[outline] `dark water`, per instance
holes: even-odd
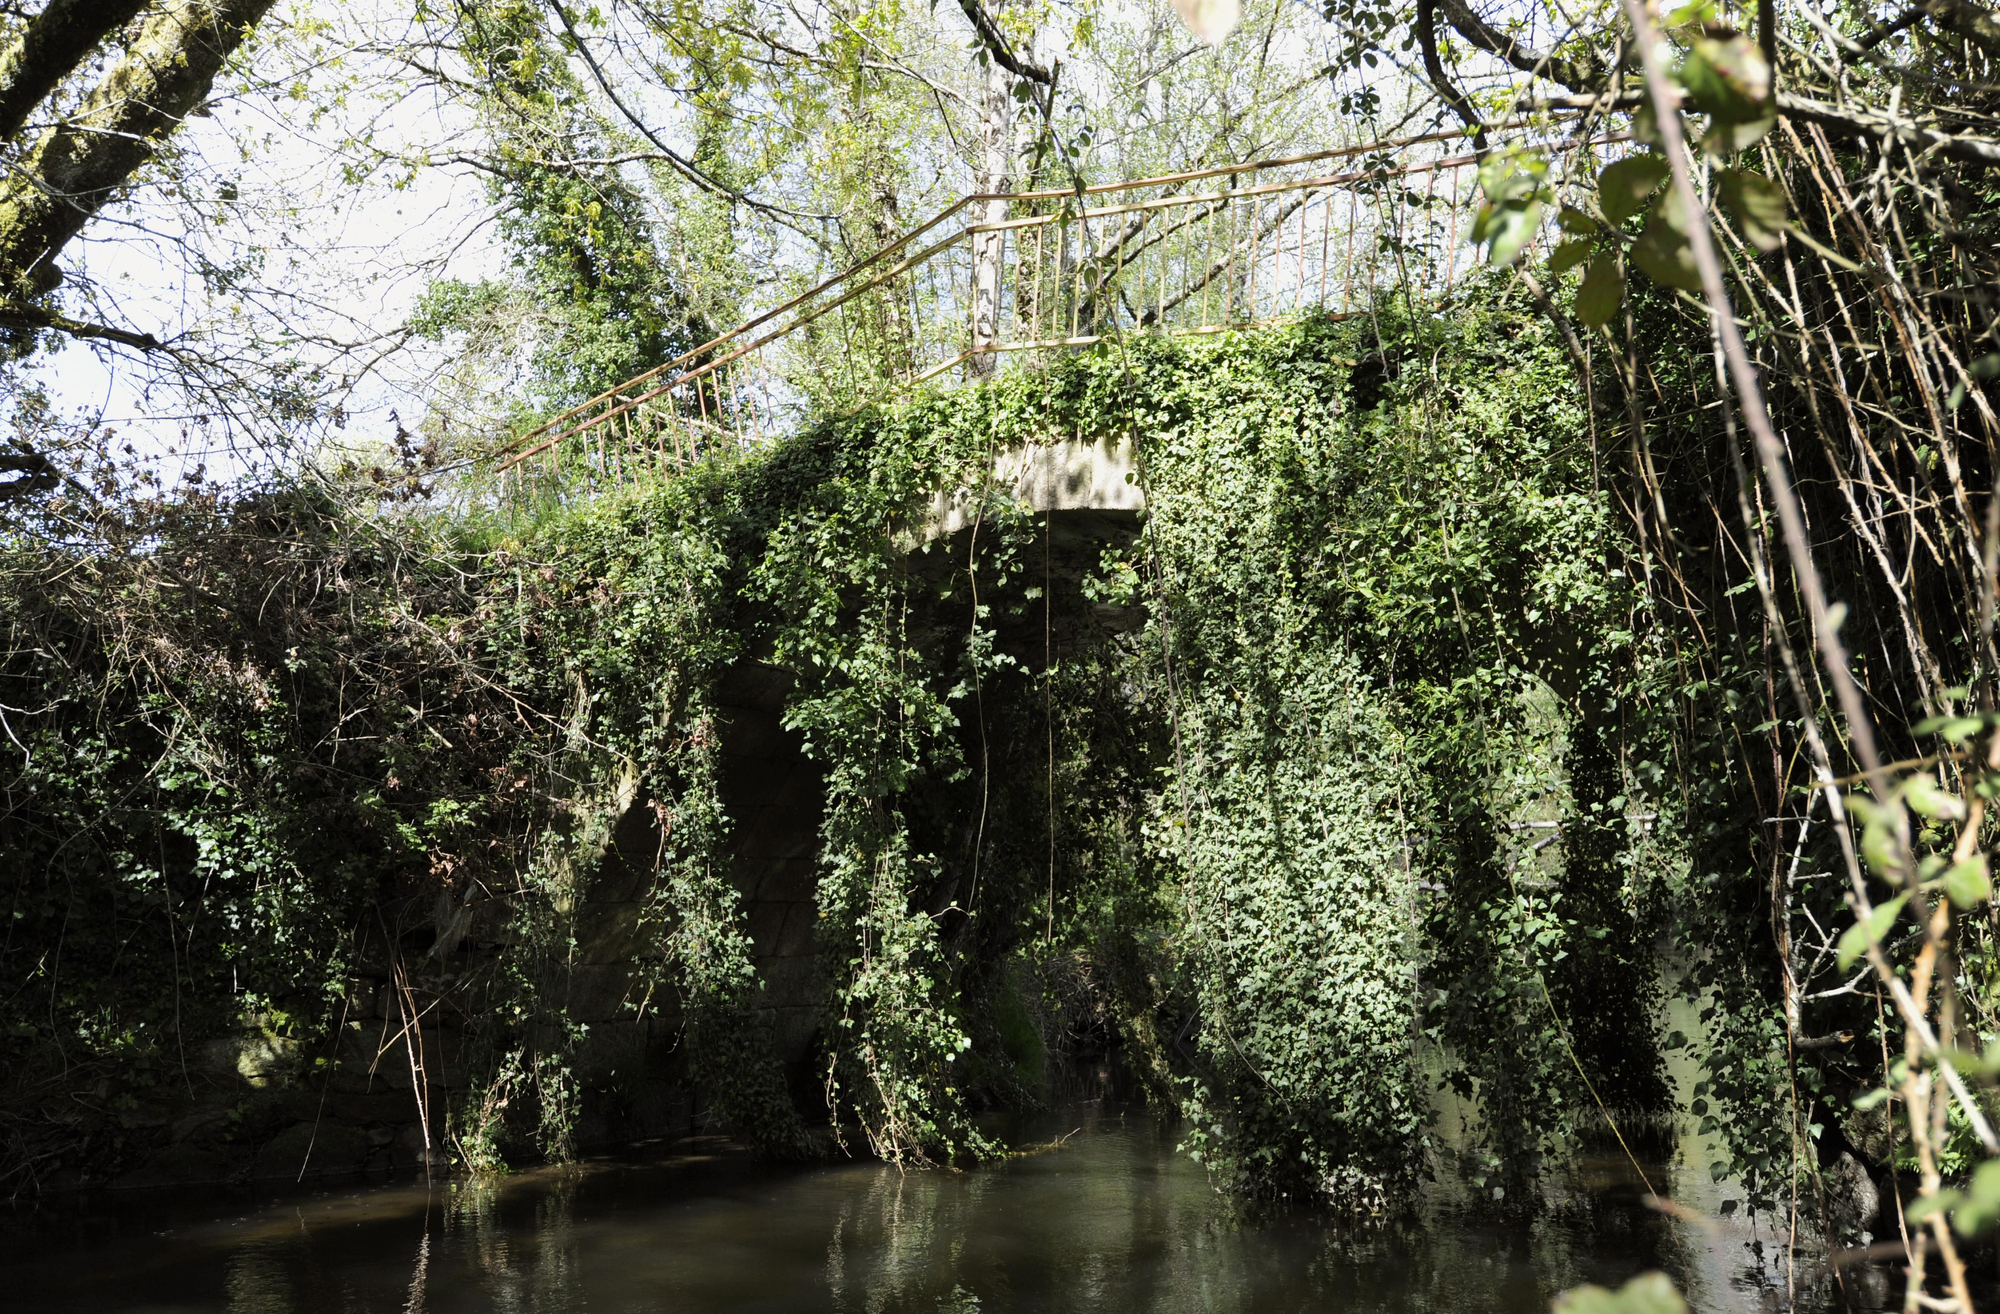
[[[193,1193],[56,1202],[0,1219],[0,1308],[46,1311],[225,1311],[229,1314],[428,1314],[485,1310],[543,1314],[740,1311],[922,1311],[1280,1314],[1291,1311],[1545,1311],[1551,1294],[1583,1280],[1613,1284],[1645,1268],[1666,1267],[1701,1311],[1764,1309],[1749,1229],[1710,1233],[1644,1208],[1629,1167],[1589,1166],[1535,1220],[1508,1222],[1466,1210],[1440,1190],[1406,1220],[1338,1225],[1306,1214],[1242,1221],[1210,1187],[1201,1169],[1174,1153],[1173,1134],[1141,1116],[1081,1114],[1059,1129],[1083,1125],[1063,1146],[969,1173],[901,1173],[872,1163],[777,1171],[722,1154],[602,1162],[508,1179],[493,1186],[370,1185],[281,1198]]]

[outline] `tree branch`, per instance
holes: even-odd
[[[1947,133],[1883,111],[1847,107],[1779,92],[1775,101],[1782,116],[1818,123],[1844,135],[1897,140],[1921,153],[1930,152],[1963,162],[2000,167],[2000,141],[1964,134]]]
[[[49,292],[62,281],[54,260],[61,250],[205,98],[219,70],[275,0],[180,0],[148,17],[127,52],[91,92],[76,114],[47,131],[0,186],[0,286],[11,284],[16,295]]]
[[[70,318],[57,313],[30,306],[0,305],[0,328],[24,331],[51,329],[79,339],[95,339],[112,341],[150,352],[166,350],[165,345],[152,335]]]
[[[1989,51],[2000,50],[2000,21],[1990,12],[1969,0],[1925,0],[1923,8],[1932,19],[1955,33],[1984,47]]]
[[[1417,0],[1415,25],[1425,71],[1437,93],[1473,132],[1474,150],[1483,156],[1487,148],[1485,126],[1467,97],[1452,83],[1438,53],[1435,22],[1435,0]]]
[[[648,141],[677,172],[700,188],[770,217],[806,220],[827,220],[834,216],[799,212],[761,202],[720,182],[669,146],[629,108],[612,88],[608,78],[581,37],[560,0],[551,0],[551,5],[576,51],[591,73],[594,80],[623,118]],[[824,248],[824,240],[813,234],[804,233],[809,237]]]
[[[1581,62],[1557,58],[1553,52],[1540,53],[1518,43],[1510,36],[1494,28],[1472,11],[1465,0],[1436,0],[1449,24],[1472,45],[1502,59],[1520,71],[1548,78],[1574,91],[1587,91],[1602,85],[1606,72],[1593,57]]]
[[[1911,26],[1926,14],[1923,5],[1913,5],[1898,17],[1878,24],[1855,42],[1856,53],[1871,50],[1884,41]]]
[[[960,0],[960,5],[991,58],[1016,76],[1049,87],[1053,87],[1054,77],[1050,71],[1018,56],[978,0]]]

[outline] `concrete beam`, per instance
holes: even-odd
[[[1135,453],[1130,436],[1106,437],[1089,442],[1070,440],[1012,448],[997,454],[991,472],[992,486],[1009,491],[1012,500],[1033,512],[1119,512],[1132,517],[1146,508],[1138,479]],[[963,487],[936,493],[924,526],[923,539],[950,537],[973,524],[976,490]]]

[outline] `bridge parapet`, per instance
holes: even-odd
[[[1065,513],[1065,520],[1075,520],[1079,513],[1101,513],[1133,519],[1146,508],[1131,436],[1105,436],[1092,441],[1070,440],[1028,445],[999,452],[991,465],[991,487],[1004,491],[1014,504],[1035,513]],[[969,527],[976,517],[978,500],[973,489],[962,487],[936,493],[923,529],[923,538],[950,537]]]

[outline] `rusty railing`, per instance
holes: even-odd
[[[545,477],[594,487],[767,441],[818,415],[839,412],[906,387],[953,375],[970,380],[1122,335],[1212,333],[1272,323],[1311,311],[1341,318],[1365,304],[1386,276],[1417,297],[1445,295],[1477,256],[1460,240],[1476,190],[1476,159],[1454,131],[1067,191],[967,196],[876,254],[695,349],[600,394],[497,449],[490,467],[517,483]],[[1593,148],[1608,139],[1556,144]]]

